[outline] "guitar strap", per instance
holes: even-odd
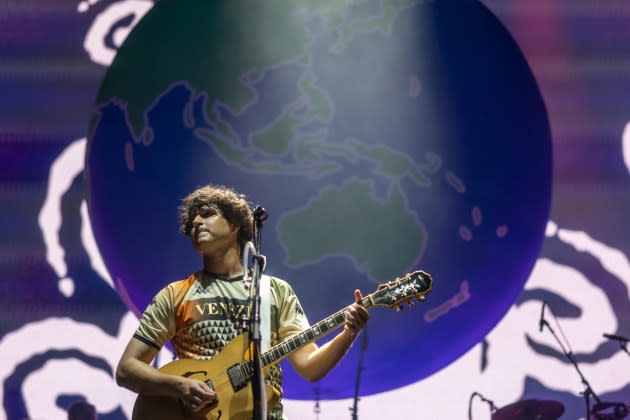
[[[271,322],[271,312],[270,308],[271,304],[271,293],[270,289],[271,287],[270,276],[263,274],[260,280],[260,289],[261,299],[260,314],[261,322],[260,326],[261,340],[261,353],[263,353],[270,348]]]

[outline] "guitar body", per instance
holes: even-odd
[[[247,334],[242,334],[230,342],[214,359],[206,361],[190,359],[184,359],[172,362],[162,367],[160,371],[170,374],[193,378],[207,383],[217,394],[218,402],[199,413],[191,413],[175,398],[155,397],[139,394],[134,407],[131,420],[249,420],[252,416],[254,403],[248,373],[241,369],[241,363],[246,360],[249,352]],[[422,303],[432,287],[432,278],[427,272],[417,270],[401,278],[379,285],[377,291],[365,297],[358,303],[367,308],[378,306],[402,308],[401,304],[405,302],[411,305],[414,298]],[[261,355],[262,365],[267,367],[279,362],[290,353],[342,326],[346,321],[345,308],[316,324],[276,345]],[[270,411],[277,403],[280,396],[279,392],[271,386],[265,385],[265,391]]]
[[[248,351],[248,341],[247,334],[241,334],[233,340],[212,360],[183,359],[174,361],[163,366],[160,370],[165,373],[193,378],[207,383],[217,394],[218,402],[202,412],[196,413],[191,413],[182,405],[178,399],[159,396],[149,396],[140,394],[136,400],[133,411],[132,420],[229,420],[249,420],[252,416],[254,402],[249,381],[242,389],[234,390],[228,374],[228,368],[245,360],[245,356]],[[272,409],[279,400],[279,392],[267,384],[265,390],[268,402],[268,410]]]

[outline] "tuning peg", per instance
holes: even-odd
[[[417,298],[418,302],[422,303],[424,302],[426,298],[425,295],[422,295]]]
[[[401,312],[403,309],[402,305],[400,304],[399,303],[396,307],[396,312]]]
[[[410,301],[407,301],[408,306],[410,307],[414,306],[415,302],[412,300],[408,300]]]

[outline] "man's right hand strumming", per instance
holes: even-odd
[[[216,393],[204,382],[197,380],[178,376],[177,385],[180,401],[190,410],[194,412],[199,412],[218,401]]]

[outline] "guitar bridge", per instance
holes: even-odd
[[[227,369],[227,373],[234,391],[234,392],[238,391],[246,386],[249,378],[244,372],[240,364],[236,364],[231,366]]]

